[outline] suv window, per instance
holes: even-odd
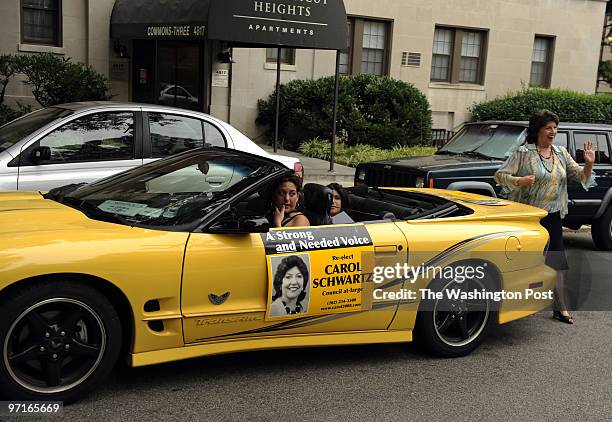
[[[186,151],[191,149],[203,147],[204,141],[202,123],[199,119],[176,115],[157,113],[149,113],[150,136],[152,149],[152,157],[157,158],[164,157]]]
[[[569,142],[568,144],[569,137],[567,132],[558,132],[553,142],[554,145],[561,146],[569,150]]]
[[[508,157],[514,149],[524,141],[526,133],[526,128],[519,126],[492,124],[484,125],[468,125],[439,150],[438,153],[463,154],[474,152],[493,158],[504,159]]]
[[[583,132],[574,132],[575,152],[575,158],[578,163],[584,163],[584,146],[587,141],[591,141],[596,152],[595,163],[610,163],[610,151],[606,133],[597,132],[599,133],[593,132],[589,133]]]
[[[132,112],[103,112],[80,117],[58,128],[30,146],[24,155],[25,159],[22,163],[26,164],[31,150],[38,147],[49,147],[51,151],[51,159],[37,163],[38,165],[63,163],[117,160],[133,160],[134,148],[134,116]]]

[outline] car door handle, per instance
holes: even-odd
[[[379,246],[375,246],[375,255],[393,255],[397,254],[398,250],[399,249],[397,245],[383,245]]]
[[[207,177],[206,180],[209,184],[216,184],[220,185],[226,182],[226,177],[220,176],[209,176],[211,177]]]

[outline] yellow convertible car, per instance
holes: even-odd
[[[13,399],[74,401],[102,382],[119,358],[138,366],[235,351],[306,346],[409,342],[414,338],[435,355],[446,357],[467,355],[481,343],[490,327],[529,315],[549,306],[556,273],[543,263],[549,237],[539,222],[546,212],[536,208],[466,193],[429,189],[369,189],[364,186],[348,189],[348,219],[336,224],[328,217],[332,199],[330,189],[316,184],[305,185],[301,206],[312,225],[307,227],[270,228],[270,198],[276,182],[292,172],[272,160],[232,150],[210,147],[167,158],[88,185],[71,185],[43,193],[0,193],[0,394]]]

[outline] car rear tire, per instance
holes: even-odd
[[[495,319],[496,314],[493,301],[487,299],[475,301],[449,299],[447,292],[456,289],[466,292],[484,289],[490,293],[491,288],[486,288],[486,280],[470,279],[460,283],[454,280],[433,280],[429,287],[430,292],[443,292],[443,299],[435,299],[425,300],[421,303],[415,329],[415,338],[418,344],[429,353],[439,357],[450,358],[468,355],[480,345],[486,336],[490,327]]]
[[[100,384],[112,369],[118,357],[121,346],[122,330],[119,317],[115,309],[106,297],[90,286],[68,281],[58,281],[32,285],[17,291],[0,300],[0,335],[2,351],[0,362],[0,393],[9,399],[61,401],[65,403],[75,401]]]
[[[612,205],[610,205],[601,217],[597,219],[592,223],[591,232],[592,238],[596,246],[599,250],[608,251],[612,250]]]

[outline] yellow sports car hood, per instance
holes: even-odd
[[[93,229],[97,227],[109,227],[110,224],[90,219],[84,214],[77,210],[52,200],[46,199],[38,192],[16,193],[0,193],[0,236],[12,233],[43,232],[63,230],[72,230]]]
[[[90,274],[106,280],[111,280],[137,273],[143,278],[154,262],[156,266],[154,272],[160,274],[168,280],[176,280],[180,272],[187,233],[158,231],[90,219],[80,211],[52,200],[43,198],[40,193],[0,193],[0,279],[0,291],[5,283],[43,274],[68,273]]]

